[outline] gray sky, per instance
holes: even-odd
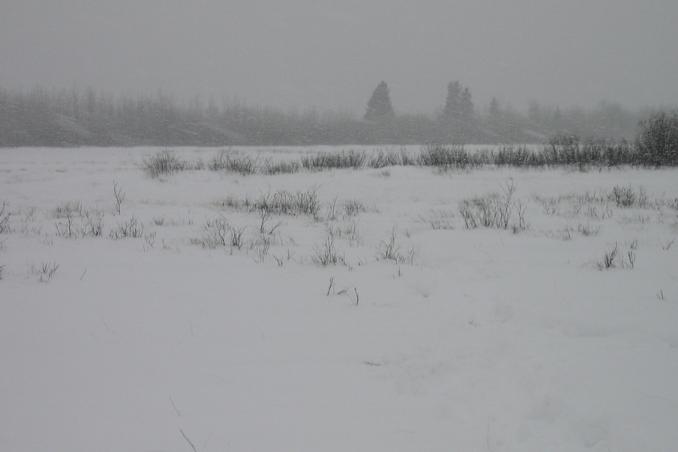
[[[471,87],[477,103],[485,104],[493,95],[522,109],[531,98],[546,103],[590,106],[605,98],[632,107],[678,103],[678,0],[446,0],[99,0],[0,0],[0,86],[27,88],[37,84],[49,87],[91,86],[112,93],[156,92],[159,88],[185,99],[196,94],[285,108],[313,106],[361,113],[372,90],[381,79],[388,81],[396,111],[430,112],[442,106],[448,81],[458,79]]]

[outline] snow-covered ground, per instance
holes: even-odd
[[[429,168],[403,167],[245,176],[199,169],[152,180],[139,167],[156,149],[0,149],[0,201],[10,213],[8,229],[0,237],[0,451],[370,451],[676,451],[678,445],[678,242],[678,170],[613,169],[600,171],[492,169],[440,172]],[[525,231],[514,214],[508,229],[466,229],[458,207],[463,200],[505,190],[511,179],[515,187],[511,209],[524,209]],[[234,207],[232,200],[255,199],[278,190],[315,192],[322,203],[319,215],[273,215],[263,221],[259,212]],[[215,230],[204,227],[208,221],[244,231],[241,248],[227,246],[205,247]],[[139,238],[114,239],[109,235],[134,217],[144,229]],[[614,187],[630,185],[636,199],[630,207],[619,206],[611,193]],[[331,236],[339,263],[325,267],[317,262]],[[310,149],[240,150],[292,159]],[[209,160],[216,150],[175,150],[181,158]],[[118,215],[114,208],[113,184],[126,194]],[[81,234],[102,218],[102,238]],[[608,270],[599,268],[616,245],[617,254]]]

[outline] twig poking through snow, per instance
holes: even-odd
[[[329,296],[333,288],[334,284],[334,277],[330,277],[329,285],[328,287],[326,296]]]
[[[181,417],[181,413],[179,409],[177,407],[172,397],[173,396],[169,396],[169,399],[173,409],[177,417]]]
[[[121,207],[126,198],[126,194],[122,190],[120,186],[117,182],[114,182],[113,187],[114,203],[115,201],[114,207],[114,211],[117,215],[121,215]]]
[[[187,436],[181,428],[179,428],[179,430],[181,434],[186,441],[190,446],[192,448],[193,452],[197,452],[197,450],[194,444],[193,443]]]

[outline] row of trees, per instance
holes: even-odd
[[[573,135],[591,138],[620,139],[632,139],[636,134],[640,120],[653,112],[649,111],[629,111],[614,103],[602,102],[595,108],[588,110],[580,108],[562,109],[558,107],[543,106],[535,102],[531,103],[526,113],[519,112],[508,105],[502,105],[496,98],[492,98],[488,106],[482,112],[477,112],[474,105],[470,88],[457,81],[448,83],[445,103],[441,110],[424,121],[420,117],[420,125],[426,122],[430,141],[450,143],[515,143],[540,142],[551,136],[558,135]],[[398,119],[391,102],[388,85],[382,80],[374,91],[368,102],[364,120],[375,123],[375,127],[385,127]]]
[[[472,143],[513,143],[542,142],[554,134],[575,134],[583,137],[622,138],[631,139],[636,135],[638,122],[650,112],[632,112],[614,104],[602,104],[593,109],[562,109],[534,104],[524,113],[500,104],[495,98],[488,106],[479,110],[474,105],[470,88],[458,82],[450,82],[445,102],[440,111],[433,115],[397,114],[391,102],[388,85],[381,81],[370,97],[364,117],[359,119],[347,113],[308,111],[283,111],[246,105],[196,101],[183,104],[162,93],[153,96],[125,97],[106,96],[89,89],[12,91],[0,88],[0,146],[148,145],[247,145],[371,144]]]

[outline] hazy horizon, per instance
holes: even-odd
[[[0,8],[0,87],[23,90],[38,85],[58,88],[89,87],[115,94],[153,93],[159,90],[182,99],[194,97],[234,100],[281,109],[320,108],[362,114],[369,95],[380,80],[388,81],[396,111],[429,113],[443,106],[447,81],[458,80],[471,87],[477,107],[483,107],[494,95],[502,102],[523,110],[531,99],[545,104],[591,107],[604,100],[632,108],[678,104],[678,60],[674,44],[678,41],[678,2],[657,0],[648,5],[629,0],[513,2],[509,4],[464,0],[456,2],[346,1],[338,4],[328,1],[294,0],[281,2],[232,0],[225,4],[214,1],[121,1],[112,3],[65,0],[61,2],[5,0]]]

